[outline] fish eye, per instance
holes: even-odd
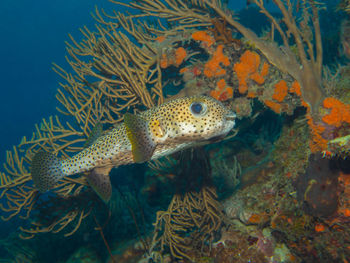
[[[200,102],[193,102],[190,106],[190,110],[193,115],[203,115],[206,111],[206,105]]]

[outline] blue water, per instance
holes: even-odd
[[[115,5],[107,1],[91,0],[87,1],[81,0],[20,1],[2,0],[0,4],[0,56],[1,60],[0,67],[1,92],[0,99],[0,164],[5,160],[5,151],[18,144],[23,136],[30,137],[34,128],[34,124],[40,122],[42,118],[55,114],[56,101],[55,96],[61,78],[51,69],[53,61],[65,69],[69,69],[65,59],[66,51],[64,42],[69,40],[68,33],[79,39],[80,35],[79,28],[85,25],[92,29],[95,23],[91,15],[96,5],[107,10]]]

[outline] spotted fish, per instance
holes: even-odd
[[[230,110],[224,107],[222,103],[210,97],[202,96],[192,96],[173,100],[136,115],[127,113],[124,117],[124,122],[118,125],[106,134],[100,137],[91,145],[70,158],[61,160],[51,153],[45,152],[39,152],[33,158],[31,166],[31,173],[35,186],[42,192],[49,190],[63,177],[89,171],[86,175],[90,185],[106,203],[110,198],[112,189],[109,177],[110,170],[115,167],[132,163],[139,163],[156,159],[199,144],[224,137],[234,127],[236,115]]]

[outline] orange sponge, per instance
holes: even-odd
[[[228,66],[230,63],[228,57],[223,54],[223,45],[218,45],[218,46],[211,59],[205,64],[204,69],[204,73],[207,77],[211,78],[209,77],[224,75],[226,72],[226,70],[220,67],[221,62],[224,66]]]
[[[195,40],[204,42],[209,47],[213,44],[215,43],[215,39],[211,36],[205,31],[197,31],[192,34],[192,38]]]
[[[270,100],[264,100],[264,104],[267,106],[275,112],[279,114],[281,113],[282,106],[280,104]]]
[[[266,63],[263,64],[260,74],[258,71],[260,63],[260,56],[256,53],[248,50],[243,53],[243,54],[240,59],[240,63],[235,63],[233,68],[237,75],[239,83],[239,91],[242,95],[243,94],[248,90],[247,80],[250,79],[254,80],[256,83],[260,85],[264,83],[265,81],[264,77],[268,74],[269,65]]]
[[[186,50],[182,47],[180,47],[176,49],[175,54],[175,64],[177,67],[183,62],[187,55],[187,54]]]
[[[211,91],[210,94],[212,97],[218,100],[223,101],[227,100],[233,97],[233,91],[232,87],[230,87],[226,86],[226,83],[224,79],[220,79],[217,83],[217,87],[216,89]]]
[[[160,61],[160,67],[162,68],[166,68],[172,65],[176,66],[177,67],[183,62],[187,55],[187,54],[186,50],[182,47],[180,47],[175,50],[171,52],[168,54],[163,53],[161,56]]]
[[[282,80],[280,80],[276,85],[275,83],[275,88],[274,93],[272,97],[275,100],[279,102],[282,102],[287,94],[288,94],[288,87],[286,81]]]
[[[329,98],[324,99],[323,104],[324,108],[332,109],[331,110],[331,112],[327,115],[323,116],[322,121],[332,126],[339,127],[341,126],[343,122],[348,123],[350,124],[350,105],[345,104],[338,100],[338,99],[331,97],[327,97]]]

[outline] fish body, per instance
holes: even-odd
[[[124,115],[124,122],[118,125],[106,134],[100,137],[91,145],[70,158],[61,160],[52,154],[44,152],[37,153],[32,160],[31,174],[35,185],[42,192],[49,190],[63,177],[79,173],[90,171],[86,176],[91,186],[105,201],[109,200],[111,193],[111,187],[108,173],[112,168],[132,163],[138,163],[160,158],[186,148],[192,147],[216,138],[224,137],[233,127],[235,123],[235,114],[220,102],[210,97],[201,96],[180,98],[150,109],[137,115],[129,114]]]

